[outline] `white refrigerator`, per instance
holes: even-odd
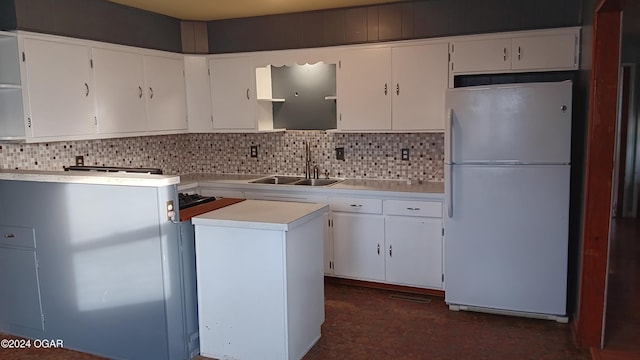
[[[496,85],[449,89],[446,95],[447,120],[445,139],[445,190],[446,198],[445,231],[445,300],[451,310],[470,310],[549,319],[566,323],[568,240],[572,82],[563,82]]]

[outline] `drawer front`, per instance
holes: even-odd
[[[333,197],[331,200],[331,211],[359,213],[378,214],[382,214],[382,200],[378,199],[362,198],[337,198]]]
[[[35,248],[35,237],[33,228],[0,225],[0,246],[20,247],[25,248]]]
[[[319,196],[307,195],[299,194],[277,193],[269,193],[249,192],[245,193],[247,199],[258,200],[277,201],[292,202],[315,203],[327,203],[327,197]]]
[[[435,201],[415,201],[393,200],[385,200],[384,205],[384,213],[387,215],[414,216],[423,217],[433,217],[442,218],[442,203]]]

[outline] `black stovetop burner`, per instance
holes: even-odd
[[[197,194],[191,194],[179,193],[178,195],[179,205],[179,209],[184,209],[188,208],[213,201],[217,199],[214,197],[204,196]]]

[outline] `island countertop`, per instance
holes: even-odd
[[[248,200],[209,212],[192,218],[192,224],[197,225],[231,227],[238,227],[250,229],[257,229],[287,231],[296,227],[314,217],[319,216],[323,213],[328,211],[330,207],[326,204],[310,203],[283,202],[256,200]]]
[[[161,187],[180,183],[180,177],[175,175],[160,175],[136,173],[111,172],[67,171],[14,170],[13,170],[0,169],[0,180],[30,181],[39,182],[73,183],[82,184],[113,185],[151,187]]]

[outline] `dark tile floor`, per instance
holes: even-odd
[[[594,358],[605,360],[609,359],[640,360],[640,312],[638,308],[640,301],[640,218],[632,219],[625,218],[621,219],[613,219],[611,236],[607,302],[604,349],[603,351],[594,351],[599,357],[594,356]]]
[[[396,292],[328,283],[325,288],[326,319],[322,329],[322,337],[303,359],[308,360],[347,359],[475,359],[555,359],[559,360],[590,359],[589,351],[575,348],[571,338],[570,325],[544,320],[527,319],[478,313],[449,311],[442,298],[423,295],[410,295]],[[69,359],[87,360],[99,358],[87,354],[66,350],[12,350],[0,349],[0,360],[28,359],[46,359],[50,360]]]
[[[561,359],[590,359],[589,351],[577,349],[573,344],[569,325],[544,320],[528,319],[478,313],[449,311],[442,298],[419,295],[413,295],[408,299],[398,296],[403,294],[388,291],[328,284],[326,288],[326,320],[322,330],[322,337],[306,356],[305,360],[336,359]]]

